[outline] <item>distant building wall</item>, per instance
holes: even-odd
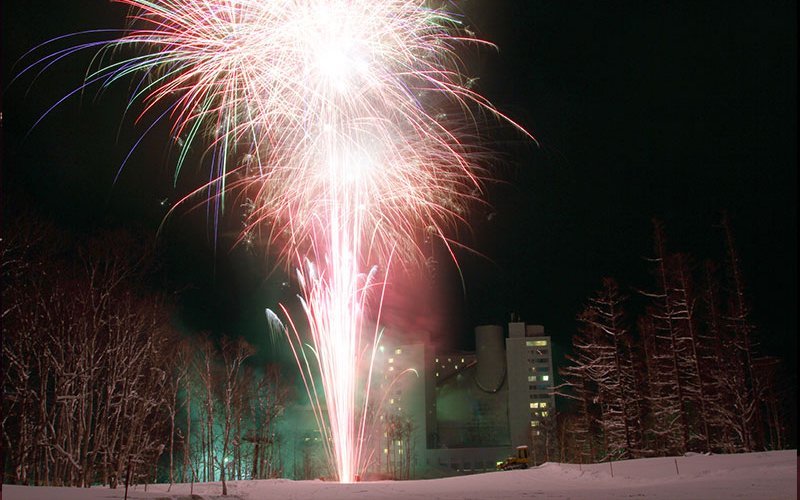
[[[544,328],[539,325],[525,325],[521,323],[510,323],[509,331],[516,334],[506,339],[506,352],[508,368],[509,386],[509,425],[512,446],[531,445],[531,437],[535,436],[544,419],[554,415],[555,403],[553,392],[553,372],[551,338],[544,335]],[[518,333],[524,333],[521,337]]]
[[[390,477],[402,455],[408,458],[409,477],[438,477],[494,470],[495,464],[511,454],[517,445],[530,445],[543,419],[554,414],[552,349],[543,326],[514,322],[508,324],[508,338],[500,325],[486,325],[475,328],[476,352],[434,353],[429,342],[413,341],[414,337],[385,335],[376,356],[373,378],[378,423],[373,434],[375,457],[370,468],[372,472]],[[385,429],[385,419],[393,416],[409,419],[412,426],[410,440],[402,442],[392,442]]]
[[[372,436],[374,453],[369,470],[389,477],[408,478],[415,477],[417,469],[423,465],[427,442],[428,412],[431,405],[426,379],[430,378],[427,360],[433,355],[428,343],[393,344],[391,336],[385,336],[377,350],[373,370],[373,386],[372,394],[374,411]],[[409,426],[404,430],[397,431],[397,424]],[[400,435],[392,434],[399,431]]]

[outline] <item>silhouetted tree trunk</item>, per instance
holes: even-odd
[[[725,318],[733,334],[734,345],[740,356],[745,393],[744,398],[755,403],[757,399],[756,383],[754,372],[755,352],[756,344],[754,340],[754,327],[750,319],[750,306],[746,295],[744,281],[738,252],[736,248],[733,233],[728,215],[723,213],[721,224],[724,232],[727,256],[727,271],[730,284],[730,298]],[[742,417],[745,423],[743,431],[744,445],[745,450],[749,451],[763,448],[763,432],[759,404],[749,404],[741,409],[746,410]]]

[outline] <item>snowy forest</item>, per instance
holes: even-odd
[[[174,324],[175,287],[165,280],[154,245],[123,231],[83,238],[64,233],[33,217],[22,216],[9,219],[2,247],[2,367],[3,371],[2,464],[4,482],[31,485],[75,486],[222,481],[224,492],[228,480],[288,477],[280,454],[286,438],[278,426],[289,405],[299,398],[278,365],[258,365],[254,346],[234,337],[196,333],[185,337]],[[651,278],[645,286],[624,286],[608,277],[578,315],[578,327],[566,360],[560,360],[559,412],[541,422],[532,435],[534,463],[549,461],[585,463],[701,452],[726,453],[782,449],[794,446],[795,380],[779,359],[762,353],[730,222],[724,218],[719,231],[722,259],[697,262],[689,253],[672,251],[662,223],[654,221],[653,254],[647,260]],[[408,448],[412,422],[387,422],[387,446],[404,439]],[[410,478],[408,454],[385,464],[388,477]]]
[[[794,375],[784,368],[779,358],[762,354],[730,221],[723,214],[719,230],[724,259],[698,262],[689,253],[671,251],[663,222],[653,220],[653,255],[646,259],[652,279],[646,288],[624,287],[608,276],[578,315],[578,330],[572,338],[572,351],[560,372],[563,382],[558,388],[558,394],[571,400],[570,411],[560,413],[557,432],[559,448],[544,451],[567,462],[580,463],[659,456],[683,455],[687,452],[730,453],[782,449],[793,445]]]
[[[117,232],[77,243],[44,222],[24,219],[10,221],[2,252],[3,467],[5,483],[60,486],[117,485],[130,483],[220,481],[229,479],[277,477],[283,474],[273,423],[285,408],[288,391],[277,365],[259,366],[246,362],[256,351],[244,341],[206,335],[183,338],[171,324],[169,294],[144,285],[159,276],[153,250],[127,233]]]

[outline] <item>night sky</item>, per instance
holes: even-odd
[[[670,250],[691,252],[697,260],[723,257],[723,235],[717,226],[721,209],[730,213],[764,350],[773,354],[796,353],[797,341],[796,1],[508,1],[488,0],[466,2],[467,18],[479,35],[499,45],[499,52],[484,50],[468,56],[480,92],[538,138],[539,146],[496,124],[487,126],[484,145],[498,152],[490,165],[497,180],[486,190],[491,209],[477,209],[463,241],[481,255],[458,252],[465,290],[454,265],[441,256],[436,274],[406,288],[415,299],[394,302],[418,306],[406,315],[426,317],[452,347],[470,349],[475,324],[508,321],[512,312],[528,323],[542,323],[557,343],[566,344],[575,328],[575,316],[606,275],[615,277],[630,290],[650,286],[645,257],[651,254],[652,217],[665,221]],[[89,53],[62,60],[35,79],[29,74],[9,85],[11,76],[24,66],[12,66],[27,49],[56,36],[85,30],[124,27],[125,7],[102,1],[36,1],[3,2],[3,151],[2,184],[4,209],[25,204],[80,238],[106,228],[129,227],[153,236],[170,202],[208,176],[199,154],[173,186],[174,155],[166,126],[157,127],[141,143],[114,183],[119,167],[148,124],[133,124],[136,112],[123,116],[128,89],[124,83],[98,96],[96,88],[66,101],[31,131],[35,122],[52,104],[81,84],[90,57]],[[232,247],[225,233],[215,245],[204,208],[173,215],[159,234],[171,282],[180,289],[178,322],[188,331],[207,330],[240,334],[267,350],[262,308],[293,299],[284,272],[265,273],[275,265],[267,256]],[[788,365],[796,368],[796,354],[787,354]],[[420,289],[432,299],[420,305]],[[225,227],[238,227],[234,214]]]

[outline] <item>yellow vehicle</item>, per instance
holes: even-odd
[[[527,446],[516,446],[517,455],[508,457],[504,461],[498,462],[496,466],[497,470],[503,470],[526,469],[529,467],[530,463],[529,455]]]

